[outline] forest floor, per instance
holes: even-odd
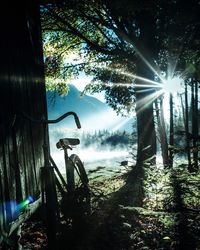
[[[174,249],[199,250],[200,247],[193,247],[192,242],[196,236],[189,239],[186,248],[180,247],[180,236],[176,229],[174,222],[176,216],[174,213],[159,211],[154,211],[146,209],[140,207],[137,199],[142,191],[139,184],[141,180],[134,172],[134,168],[124,167],[108,170],[103,167],[98,167],[88,172],[89,174],[91,195],[91,213],[80,220],[74,228],[63,226],[59,236],[59,249],[64,250],[129,250],[133,249],[138,250],[165,250]],[[20,244],[22,250],[32,250],[47,249],[47,239],[43,222],[37,218],[32,218],[23,225],[21,231]]]

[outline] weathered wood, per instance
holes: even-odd
[[[36,210],[40,207],[42,202],[41,197],[34,202],[28,205],[27,206],[21,214],[20,214],[16,220],[12,221],[8,235],[8,237],[25,221],[29,218],[30,218],[31,215],[35,213]]]
[[[0,43],[1,54],[0,67],[0,163],[0,232],[7,232],[8,235],[13,229],[12,223],[16,218],[15,211],[12,207],[14,202],[20,203],[29,196],[38,197],[40,193],[40,169],[44,164],[42,147],[43,141],[43,133],[41,125],[31,123],[17,116],[20,112],[25,112],[32,117],[40,119],[43,116],[47,116],[46,97],[44,78],[44,73],[40,24],[40,17],[38,1],[31,0],[27,1],[20,1],[13,8],[6,2],[0,9],[1,36]],[[28,212],[21,216],[18,221],[27,218]]]

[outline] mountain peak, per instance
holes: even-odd
[[[96,112],[105,112],[109,110],[110,109],[107,105],[96,98],[91,96],[85,95],[81,95],[81,93],[73,84],[69,84],[69,91],[67,95],[63,96],[59,96],[57,92],[53,91],[48,91],[47,94],[47,101],[48,107],[49,117],[54,118],[51,116],[61,115],[61,114],[69,111],[73,111],[80,115],[81,116],[91,116],[92,114],[96,114]]]

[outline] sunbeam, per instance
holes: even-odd
[[[129,121],[133,118],[132,117],[128,117],[126,118],[125,118],[118,122],[118,124],[112,127],[111,130],[114,132],[120,130],[121,126],[122,128],[123,126],[124,125]]]
[[[146,87],[162,88],[162,84],[158,82],[151,80],[147,78],[142,77],[128,72],[123,71],[118,69],[114,69],[110,67],[100,67],[98,68],[102,68],[112,71],[110,72],[114,72],[121,75],[124,75],[133,79],[133,80],[137,79],[142,81],[145,82],[153,84],[151,85],[140,84],[130,83],[113,83],[115,84],[126,85],[130,85],[134,84],[135,86],[147,88]],[[163,78],[161,78],[162,80],[163,82]]]
[[[163,80],[163,78],[161,74],[160,73],[158,73],[162,71],[159,69],[159,72],[155,69],[148,61],[142,54],[138,49],[138,47],[137,49],[134,45],[135,50],[138,55],[142,60],[149,68],[157,77],[158,75],[158,77],[162,82]]]
[[[154,88],[147,88],[149,89],[137,90],[136,89],[136,93],[143,93],[150,92],[154,91]]]
[[[133,83],[123,83],[117,82],[119,83],[103,83],[104,87],[105,86],[113,87],[118,86],[125,87],[129,88],[127,87],[133,86]],[[101,85],[102,83],[98,83]]]
[[[159,69],[156,71],[155,69],[146,59],[140,52],[140,51],[136,49],[137,53],[144,62],[155,75],[155,77],[157,76],[158,81],[156,81],[143,77],[124,71],[121,69],[114,69],[110,67],[101,67],[112,72],[129,77],[133,82],[131,83],[105,83],[103,84],[111,87],[114,86],[125,86],[129,87],[130,86],[134,88],[136,93],[137,94],[141,94],[146,93],[145,97],[144,97],[140,100],[137,103],[137,112],[142,112],[147,106],[151,104],[158,98],[162,95],[169,93],[176,93],[181,91],[184,78],[180,76],[182,75],[177,75],[177,72],[175,72],[178,60],[178,58],[175,59],[168,62],[168,65],[166,74]],[[141,81],[142,83],[141,84],[134,81],[136,80],[136,79]]]
[[[170,60],[168,59],[167,73],[166,78],[169,79],[173,78],[174,76],[174,72],[175,72],[178,60],[179,59],[174,60]]]
[[[163,94],[163,89],[162,89],[158,91],[157,91],[146,96],[137,102],[138,109],[137,111],[138,113],[143,111],[147,106],[154,102],[157,98]]]
[[[115,69],[117,70],[116,71],[117,73],[131,77],[134,79],[136,79],[140,80],[144,82],[150,83],[153,85],[148,85],[148,87],[156,87],[154,88],[158,87],[157,88],[161,87],[161,84],[155,81],[151,80],[147,78],[142,77],[137,75],[126,72],[124,72],[120,70]],[[143,84],[138,84],[139,87],[147,87],[147,85]],[[136,83],[135,85],[137,85]]]

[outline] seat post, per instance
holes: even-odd
[[[64,146],[63,149],[64,151],[64,155],[67,160],[68,160],[68,151],[67,146]]]
[[[66,177],[66,181],[67,179],[67,171],[68,161],[69,159],[67,146],[65,146],[63,147],[64,153],[65,165]]]

